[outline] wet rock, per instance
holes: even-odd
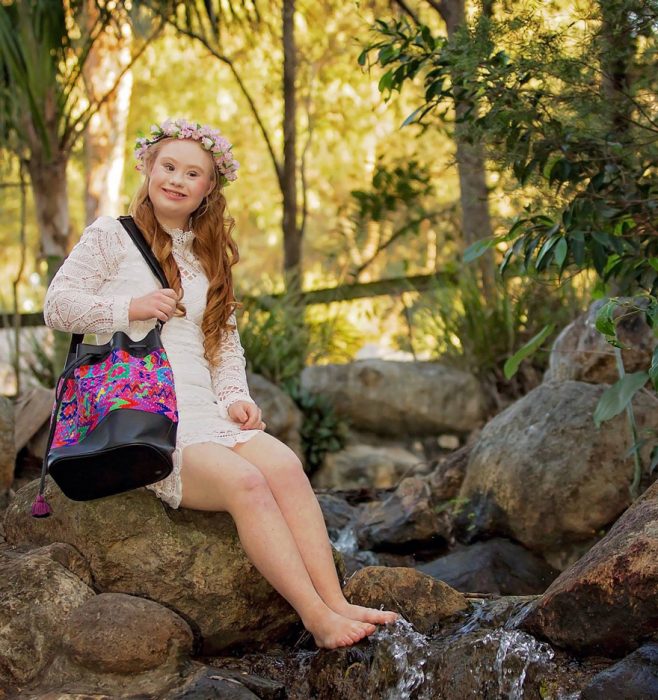
[[[50,518],[34,519],[28,513],[38,485],[33,482],[19,490],[7,511],[5,523],[7,541],[11,543],[37,545],[52,542],[67,542],[76,548],[89,563],[99,592],[121,592],[147,598],[168,607],[183,617],[202,638],[202,653],[211,655],[221,650],[239,646],[255,648],[266,646],[298,629],[299,621],[292,608],[264,579],[247,558],[239,541],[233,520],[226,512],[210,513],[183,509],[171,510],[144,488],[108,498],[85,502],[70,501],[49,481],[47,497],[55,512]]]
[[[184,685],[170,692],[166,696],[162,696],[162,700],[256,700],[267,696],[255,694],[235,674],[219,669],[204,667],[189,677]],[[268,697],[276,697],[272,695]]]
[[[655,700],[658,696],[658,643],[650,643],[641,647],[625,658],[607,669],[596,675],[583,690],[581,696],[582,700]]]
[[[658,526],[658,483],[654,483],[624,514],[615,524],[606,536],[581,559],[561,574],[537,601],[523,623],[523,628],[560,646],[580,653],[618,656],[631,651],[652,635],[658,636]]]
[[[430,562],[418,565],[416,569],[442,581],[459,591],[466,592],[494,593],[508,595],[525,595],[542,593],[559,573],[542,559],[534,555],[523,547],[508,540],[498,538],[474,544]]]
[[[51,547],[44,547],[30,551],[13,551],[7,547],[0,552],[0,698],[2,688],[24,685],[36,678],[50,662],[58,646],[62,622],[74,610],[96,595],[87,584],[60,562],[70,560],[74,567],[82,571],[86,568],[79,555],[71,546],[59,545]]]
[[[613,383],[617,381],[618,375],[613,348],[595,328],[596,313],[607,300],[597,300],[590,306],[589,310],[564,328],[554,343],[549,357],[549,367],[545,379],[561,381],[568,380],[576,380],[594,383]],[[641,312],[629,313],[628,309],[618,308],[615,313],[615,317],[624,316],[617,324],[618,334],[622,344],[627,348],[622,351],[625,369],[628,373],[644,370],[650,366],[653,350],[658,342]]]
[[[478,538],[496,535],[509,536],[548,558],[548,553],[581,542],[590,542],[598,536],[601,530],[614,521],[630,503],[629,486],[632,480],[633,464],[627,453],[631,439],[624,414],[619,415],[597,431],[591,418],[595,407],[606,386],[572,381],[543,383],[498,415],[483,428],[472,450],[459,496],[461,512],[457,520],[463,538]],[[645,428],[658,429],[658,415],[652,397],[639,395],[634,404],[640,432]],[[647,458],[651,446],[647,443],[643,458]]]
[[[413,473],[417,467],[423,467],[423,463],[412,453],[400,447],[375,447],[363,445],[351,445],[340,451],[326,454],[322,467],[312,475],[312,483],[315,488],[353,489],[363,487],[388,488],[397,484],[401,478]]]
[[[421,547],[436,550],[442,548],[450,537],[451,519],[444,514],[437,513],[428,482],[423,477],[410,477],[403,480],[397,488],[381,500],[371,502],[363,505],[359,513],[355,526],[355,531],[360,548],[378,551],[413,551]]]
[[[332,538],[338,536],[339,533],[355,519],[359,509],[348,503],[346,499],[336,494],[325,492],[318,492],[316,495],[322,510],[326,525],[329,533]]]
[[[3,396],[0,396],[0,499],[2,499],[11,487],[14,478],[15,456],[16,454],[14,442],[14,409],[11,400]]]
[[[440,626],[443,621],[467,609],[469,605],[464,596],[440,581],[412,569],[377,567],[371,566],[360,570],[351,577],[344,588],[345,597],[352,603],[377,608],[383,605],[385,609],[398,612],[413,625],[421,634],[426,634]]]
[[[165,666],[179,667],[192,654],[193,635],[188,625],[175,613],[152,601],[120,593],[107,593],[95,596],[72,612],[68,620],[63,640],[64,650],[72,661],[94,671],[105,673],[133,674]]]
[[[310,696],[319,700],[361,700],[365,698],[431,698],[435,700],[469,700],[473,698],[523,698],[527,700],[540,700],[545,697],[565,697],[578,691],[584,674],[582,670],[571,671],[567,662],[560,658],[557,664],[551,647],[522,632],[484,629],[444,639],[427,638],[402,623],[396,623],[372,635],[366,643],[317,655],[311,662],[309,673]]]
[[[304,458],[301,437],[301,431],[303,420],[303,415],[290,396],[277,386],[260,375],[248,372],[247,376],[250,393],[262,411],[263,419],[267,425],[266,431],[280,440],[290,447],[303,462]]]
[[[467,434],[481,423],[484,403],[483,394],[476,378],[470,374],[429,362],[400,362],[370,359],[339,365],[306,366],[302,374],[302,388],[310,393],[326,395],[339,414],[348,419],[355,429],[382,433],[390,437],[403,437],[446,433]]]

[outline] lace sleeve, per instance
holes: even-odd
[[[224,331],[220,347],[220,357],[219,364],[211,369],[212,384],[216,395],[221,406],[225,412],[234,401],[243,400],[255,403],[249,394],[246,376],[246,363],[243,350],[238,333],[235,315],[231,314],[228,323],[234,326],[233,330]]]
[[[105,333],[119,330],[128,331],[131,295],[116,295],[98,294],[103,283],[116,277],[121,260],[126,250],[125,240],[116,226],[118,222],[110,217],[101,217],[86,228],[80,240],[75,246],[54,277],[47,292],[44,305],[44,320],[47,325],[58,330],[76,333]]]

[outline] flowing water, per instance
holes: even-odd
[[[532,636],[520,631],[507,631],[503,629],[495,629],[488,632],[483,639],[483,643],[492,642],[498,646],[494,664],[494,669],[497,675],[499,696],[511,700],[522,700],[525,679],[530,664],[546,664],[553,659],[554,653],[549,645],[539,642]]]
[[[427,637],[416,631],[410,623],[405,620],[400,620],[395,623],[379,629],[370,639],[374,642],[381,645],[380,653],[388,655],[392,661],[397,672],[397,681],[394,687],[390,688],[382,700],[406,700],[412,697],[412,692],[424,686],[425,692],[414,696],[418,698],[429,698],[429,682],[432,676],[426,670],[427,661],[431,653],[431,649]]]

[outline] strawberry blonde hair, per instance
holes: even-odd
[[[211,365],[218,365],[221,339],[223,333],[234,328],[228,321],[239,304],[234,297],[231,267],[239,261],[239,250],[231,234],[235,225],[234,219],[226,213],[226,202],[222,189],[218,184],[216,169],[213,165],[211,178],[216,185],[191,215],[191,227],[195,234],[192,244],[192,249],[198,259],[209,282],[201,329],[203,333],[204,355]],[[164,144],[175,139],[164,139],[150,146],[144,156],[145,179],[130,204],[129,211],[159,261],[170,287],[180,295],[182,291],[181,274],[173,255],[172,237],[162,228],[155,215],[152,203],[148,195],[149,175],[158,154]],[[185,315],[185,306],[179,300],[176,315]]]

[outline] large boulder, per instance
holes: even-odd
[[[302,388],[312,394],[322,394],[329,399],[339,415],[346,418],[357,429],[393,436],[405,437],[446,433],[467,434],[481,423],[483,415],[483,394],[477,379],[471,374],[430,362],[402,362],[379,360],[364,360],[345,364],[307,366],[302,373]]]
[[[150,600],[119,593],[105,593],[93,597],[69,614],[63,639],[63,647],[69,659],[76,664],[92,671],[104,673],[135,674],[154,669],[169,666],[176,670],[191,656],[193,644],[193,635],[188,625],[174,612]]]
[[[351,445],[340,451],[326,454],[322,466],[313,475],[311,479],[314,487],[319,488],[354,489],[362,487],[389,488],[396,485],[402,477],[412,474],[424,465],[414,454],[400,447],[375,447],[363,445]]]
[[[614,383],[618,378],[614,349],[596,328],[596,315],[606,300],[598,300],[593,303],[585,314],[581,315],[563,329],[553,344],[549,359],[549,367],[544,380],[576,380],[594,383]],[[621,350],[626,372],[633,372],[647,369],[650,365],[653,351],[658,341],[647,324],[643,313],[630,313],[624,308],[618,308],[615,312],[615,318],[622,317],[617,323],[618,337],[626,349]]]
[[[559,646],[581,653],[607,655],[622,655],[636,648],[647,638],[658,640],[658,483],[654,483],[624,514],[615,524],[606,536],[581,559],[560,575],[534,605],[523,623],[524,629],[549,640]]]
[[[495,538],[484,542],[479,542],[416,567],[420,571],[439,579],[459,591],[508,595],[526,595],[542,593],[559,573],[543,560],[518,544],[499,538]]]
[[[304,456],[302,445],[301,434],[303,415],[290,396],[276,385],[258,374],[248,373],[247,376],[250,393],[262,411],[263,419],[267,426],[266,431],[280,440],[290,447],[303,462]]]
[[[72,546],[61,544],[54,544],[30,551],[13,550],[7,547],[0,551],[0,697],[5,697],[3,692],[28,683],[35,679],[51,661],[57,650],[62,622],[73,611],[95,596],[86,564]]]
[[[75,547],[89,563],[97,590],[104,592],[120,592],[144,597],[170,608],[189,622],[201,637],[203,654],[212,654],[235,646],[254,647],[266,646],[295,629],[298,618],[291,607],[267,582],[249,561],[241,546],[233,520],[229,514],[167,508],[145,488],[120,495],[88,502],[76,502],[66,499],[56,486],[49,485],[46,495],[55,513],[48,518],[37,519],[30,517],[30,507],[39,483],[32,482],[18,491],[7,511],[5,519],[6,540],[14,544],[38,545],[64,541]]]
[[[509,536],[533,550],[543,553],[552,564],[559,559],[559,553],[574,543],[593,543],[602,529],[612,523],[630,503],[629,487],[633,477],[633,462],[627,453],[632,442],[625,415],[619,415],[597,430],[592,419],[594,408],[606,387],[580,382],[566,381],[543,383],[492,419],[482,430],[470,454],[465,476],[458,498],[460,513],[458,521],[464,532],[473,537],[498,535]],[[658,415],[653,398],[639,394],[634,402],[639,431],[658,428]],[[648,443],[642,450],[642,458],[647,460],[651,447]]]

